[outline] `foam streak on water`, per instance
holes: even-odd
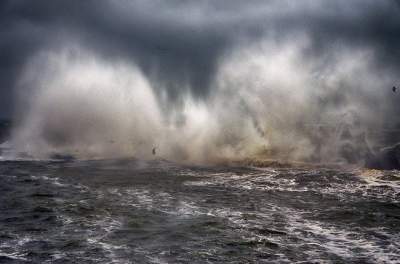
[[[398,202],[400,190],[399,171],[375,171],[314,168],[199,167],[189,167],[158,160],[146,162],[128,159],[66,162],[56,161],[0,161],[0,262],[13,263],[231,263],[396,263],[400,257],[400,206]]]

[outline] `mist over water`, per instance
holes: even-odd
[[[376,70],[376,56],[372,49],[354,49],[347,47],[338,47],[320,57],[307,53],[313,43],[307,35],[301,34],[292,39],[280,40],[268,36],[251,43],[243,39],[226,52],[219,59],[209,87],[209,96],[198,98],[189,92],[182,92],[179,102],[169,100],[165,84],[154,80],[133,62],[122,58],[109,61],[81,45],[65,45],[61,48],[38,53],[26,65],[18,85],[18,116],[12,139],[13,145],[17,152],[44,159],[54,154],[72,155],[81,159],[121,157],[133,156],[146,159],[151,158],[151,151],[155,146],[158,157],[177,161],[195,163],[206,163],[249,158],[269,158],[298,161],[363,163],[368,151],[380,145],[378,135],[370,132],[382,127],[388,120],[387,114],[394,108],[388,100],[391,95],[381,90],[391,85],[391,73]],[[191,86],[189,82],[180,85]]]
[[[0,70],[0,78],[7,77],[3,87],[12,87],[14,96],[14,126],[11,142],[16,153],[38,158],[47,158],[55,154],[68,155],[83,159],[121,157],[152,158],[152,149],[156,148],[157,157],[188,163],[212,163],[222,161],[269,158],[290,161],[361,164],[383,146],[396,143],[396,137],[380,132],[386,128],[400,128],[397,119],[400,109],[397,98],[391,91],[399,69],[397,32],[400,25],[398,1],[343,1],[265,1],[192,1],[89,1],[84,4],[43,2],[39,3],[5,1],[0,7],[7,30],[2,46],[10,52]],[[29,45],[21,40],[31,40]],[[9,69],[5,75],[2,69]]]

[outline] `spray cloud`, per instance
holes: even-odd
[[[361,161],[368,151],[366,146],[379,147],[382,139],[376,132],[380,127],[397,122],[391,114],[400,110],[387,88],[392,86],[397,66],[395,40],[390,37],[399,23],[396,19],[382,20],[398,12],[396,1],[361,1],[328,3],[324,1],[305,1],[301,4],[284,1],[253,1],[246,4],[232,0],[230,8],[221,8],[222,1],[181,2],[141,1],[99,1],[94,9],[90,3],[79,8],[74,4],[64,6],[72,12],[57,17],[34,10],[28,18],[37,32],[54,32],[54,28],[63,28],[52,38],[46,39],[46,45],[38,43],[18,71],[16,86],[16,125],[13,135],[13,143],[19,151],[42,157],[57,153],[69,153],[81,158],[132,156],[148,158],[154,146],[162,157],[179,161],[200,162],[259,157],[328,162],[342,160]],[[16,13],[24,13],[29,3],[7,3],[6,7]],[[10,23],[15,26],[15,36],[26,34],[14,16]],[[115,19],[98,15],[106,9]]]

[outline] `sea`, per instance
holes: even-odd
[[[157,158],[145,161],[133,158],[86,160],[60,159],[39,160],[5,157],[4,152],[0,159],[0,263],[353,263],[400,263],[400,172],[395,170],[388,171],[303,165],[284,165],[256,166],[235,164],[225,165],[184,165]]]

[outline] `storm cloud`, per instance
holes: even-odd
[[[304,33],[310,36],[312,42],[305,52],[309,56],[324,56],[326,60],[332,60],[328,55],[341,46],[371,47],[378,57],[377,63],[389,70],[398,71],[400,53],[398,33],[400,29],[400,10],[398,1],[281,1],[225,1],[221,0],[211,1],[146,1],[142,0],[130,1],[58,1],[48,0],[34,1],[15,0],[0,2],[0,48],[1,52],[0,71],[0,79],[2,104],[1,111],[3,116],[11,113],[12,90],[22,67],[31,56],[41,50],[54,49],[69,42],[76,42],[98,54],[112,60],[116,58],[134,61],[153,82],[155,87],[167,91],[167,100],[179,101],[181,95],[188,92],[197,98],[206,98],[210,91],[210,83],[213,79],[218,61],[223,54],[245,40],[251,42],[266,35],[279,41],[296,42],[296,36]]]

